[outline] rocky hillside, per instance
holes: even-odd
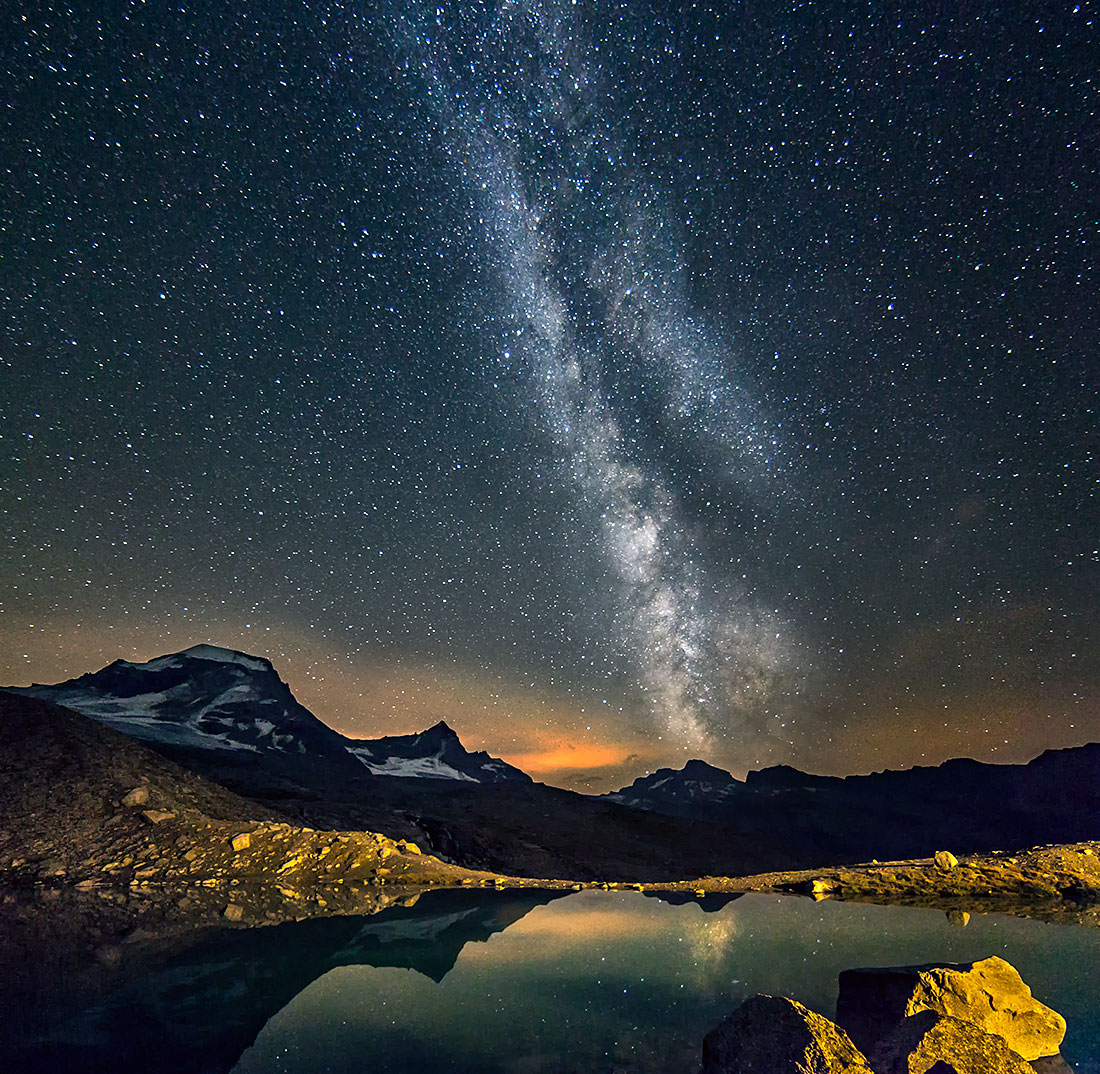
[[[238,796],[169,761],[133,739],[60,706],[0,691],[0,877],[10,882],[32,881],[63,882],[82,888],[140,889],[168,885],[192,889],[182,900],[202,902],[206,892],[258,882],[285,917],[287,903],[325,899],[320,890],[348,891],[357,884],[460,882],[469,874],[424,854],[414,844],[374,832],[321,831],[289,821],[274,810]],[[275,911],[261,901],[248,910],[222,894],[231,919]]]

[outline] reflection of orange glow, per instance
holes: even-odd
[[[657,933],[666,929],[666,923],[657,916],[638,911],[635,905],[578,908],[574,902],[567,913],[530,914],[520,922],[521,928],[513,927],[520,936],[582,940],[605,939],[622,936],[636,937],[645,932]]]
[[[467,961],[490,961],[497,963],[506,958],[515,961],[530,962],[541,957],[560,962],[565,951],[579,949],[588,954],[596,947],[611,941],[635,941],[642,937],[664,935],[667,931],[667,921],[648,907],[639,908],[638,904],[595,906],[585,907],[570,899],[569,912],[557,912],[552,908],[538,908],[507,929],[507,943],[496,942],[491,948],[469,944],[463,950],[463,959]]]
[[[577,745],[557,746],[542,750],[517,754],[507,754],[505,760],[527,772],[543,774],[564,769],[586,769],[622,763],[629,755],[629,751],[621,747],[598,745],[584,743]]]

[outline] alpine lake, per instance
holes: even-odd
[[[9,1057],[21,1071],[121,1071],[334,1074],[458,1072],[525,1074],[654,1072],[696,1074],[703,1036],[746,998],[758,992],[789,996],[831,1018],[835,1012],[838,973],[853,967],[968,961],[996,954],[1014,964],[1037,997],[1061,1013],[1069,1023],[1062,1053],[1078,1074],[1100,1074],[1100,929],[996,914],[968,914],[763,894],[654,897],[651,893],[588,890],[574,893],[444,890],[410,897],[372,916],[323,918],[257,928],[214,927],[166,941],[129,943],[107,987],[62,1013],[6,1012],[32,1029]]]

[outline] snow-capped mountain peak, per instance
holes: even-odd
[[[36,684],[14,690],[62,705],[171,752],[180,750],[227,751],[295,762],[334,762],[345,770],[388,776],[445,779],[481,783],[531,780],[525,773],[483,752],[467,752],[455,731],[443,720],[420,733],[369,740],[350,739],[324,724],[298,702],[268,659],[205,643],[143,662],[117,660],[98,671],[53,685]]]
[[[34,685],[21,691],[72,708],[137,738],[169,747],[230,750],[257,753],[271,751],[292,755],[343,752],[343,738],[300,705],[267,659],[208,644],[200,644],[178,653],[167,654],[141,663],[118,659],[102,670],[54,685]]]
[[[482,751],[472,752],[465,749],[455,731],[445,721],[441,720],[427,730],[409,735],[388,736],[373,740],[353,740],[347,748],[373,773],[384,776],[433,778],[485,783],[520,781],[531,782],[530,777],[518,769]]]
[[[663,768],[638,778],[629,786],[602,796],[613,801],[638,808],[676,811],[691,803],[725,801],[745,786],[728,772],[696,758],[687,762],[682,769]]]

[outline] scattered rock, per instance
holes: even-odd
[[[130,807],[134,807],[144,805],[148,802],[149,796],[149,792],[147,786],[138,786],[129,791],[122,800],[123,806]]]
[[[143,816],[153,824],[159,824],[165,821],[173,819],[176,815],[174,812],[151,809],[143,811]]]
[[[867,1053],[904,1019],[926,1009],[974,1024],[986,1032],[1003,1038],[1009,1047],[1028,1060],[1057,1053],[1067,1027],[1062,1016],[1035,999],[1017,971],[1006,961],[995,956],[968,964],[849,970],[841,973],[836,1020]]]
[[[945,870],[951,870],[958,866],[958,860],[950,851],[942,850],[936,852],[934,856],[935,865],[940,869]]]
[[[223,916],[228,920],[234,922],[239,922],[243,920],[244,912],[242,907],[238,904],[230,903],[225,908]]]
[[[421,855],[422,852],[418,845],[412,842],[403,840],[398,843],[398,848],[404,853],[412,855]]]
[[[971,915],[967,910],[955,910],[947,911],[946,916],[949,923],[957,927],[967,927],[971,919]]]
[[[251,844],[251,835],[247,832],[242,832],[232,837],[231,842],[231,846],[234,852],[239,852],[249,848]]]
[[[787,998],[757,995],[752,997],[704,1038],[702,1074],[855,1074],[871,1074],[871,1068],[844,1031],[824,1017]]]
[[[888,1038],[869,1053],[870,1060],[878,1074],[926,1074],[938,1062],[946,1064],[958,1074],[1034,1074],[1033,1068],[998,1035],[988,1033],[973,1023],[930,1010],[924,1010],[903,1020]]]

